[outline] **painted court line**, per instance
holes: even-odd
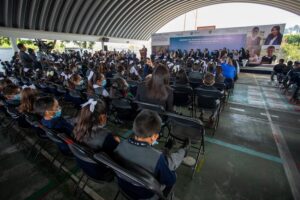
[[[246,111],[243,109],[231,107],[228,107],[232,110],[234,110],[244,112]]]
[[[208,137],[205,137],[205,141],[225,147],[241,152],[254,156],[264,159],[279,163],[282,163],[282,160],[278,157],[264,153],[263,153],[238,145],[231,144],[223,141]]]
[[[265,110],[272,132],[275,142],[279,152],[279,154],[283,162],[284,171],[285,171],[294,199],[296,200],[300,199],[300,175],[295,162],[288,147],[287,143],[281,131],[279,126],[275,125],[272,120],[270,113],[266,104],[265,99],[264,102],[264,106]],[[255,75],[253,75],[256,82],[257,84],[257,81]]]
[[[282,163],[282,160],[278,157],[271,155],[259,152],[242,146],[232,144],[216,139],[208,137],[205,137],[205,141],[222,146],[228,148],[244,153],[254,156],[264,159],[279,163]],[[122,133],[122,138],[127,138],[134,132],[131,130],[127,130],[123,135]]]
[[[270,115],[270,116],[275,118],[279,118],[279,116],[275,115]],[[260,115],[267,116],[267,114],[265,113],[260,113]]]

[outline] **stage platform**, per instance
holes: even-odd
[[[240,72],[244,73],[248,73],[263,74],[271,74],[272,70],[273,72],[273,67],[275,66],[271,65],[267,65],[269,66],[261,65],[263,66],[248,67],[250,66],[244,67],[240,67]]]

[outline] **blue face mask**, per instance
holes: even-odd
[[[102,87],[105,87],[107,83],[107,81],[106,80],[102,80],[102,84],[101,82]]]
[[[53,117],[54,118],[56,118],[61,117],[62,111],[60,108],[58,111],[56,111]]]
[[[155,140],[151,145],[153,146],[159,144],[159,142]]]
[[[12,100],[19,101],[21,100],[21,95],[20,94],[16,94],[13,98]]]

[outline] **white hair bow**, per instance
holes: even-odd
[[[98,102],[93,99],[89,99],[87,102],[81,105],[82,108],[88,105],[90,105],[89,108],[91,112],[94,112],[96,104],[98,104],[96,103]]]
[[[23,85],[22,87],[22,91],[23,90],[27,88],[36,89],[35,85],[31,84],[33,85],[26,86],[28,85]]]

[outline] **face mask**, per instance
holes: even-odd
[[[105,87],[107,83],[106,80],[102,80],[102,87]]]
[[[151,145],[153,146],[159,144],[159,143],[156,139]]]
[[[21,97],[21,95],[20,94],[16,94],[13,98],[13,100],[18,101],[20,101]]]
[[[80,80],[79,84],[80,86],[84,84],[84,80]]]
[[[53,117],[53,118],[57,118],[61,116],[62,112],[60,108],[58,111],[56,111]]]

